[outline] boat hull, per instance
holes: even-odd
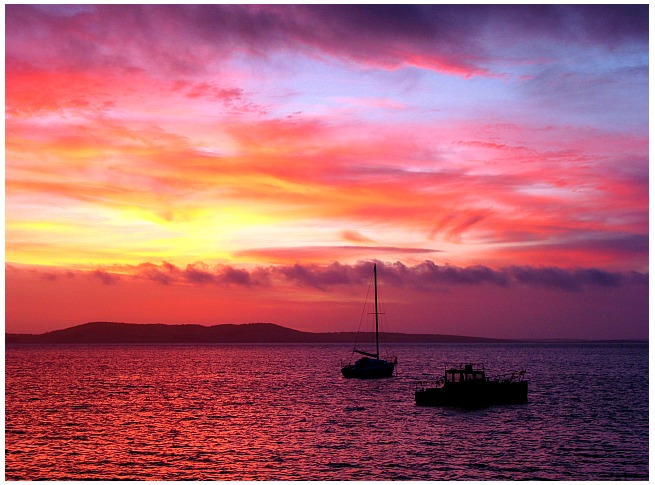
[[[361,358],[354,364],[344,366],[341,370],[343,377],[348,378],[371,379],[392,377],[396,365],[396,361],[388,361],[380,359]]]
[[[528,381],[512,382],[498,382],[490,381],[479,383],[462,383],[440,387],[422,389],[415,391],[415,401],[418,406],[447,406],[467,408],[477,408],[498,405],[527,403],[528,398]]]

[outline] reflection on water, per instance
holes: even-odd
[[[396,378],[368,381],[343,379],[338,364],[350,351],[339,345],[203,346],[10,346],[6,347],[6,479],[305,480],[473,480],[552,479],[563,480],[648,479],[648,345],[530,345],[398,345],[393,349],[400,359]],[[442,374],[444,362],[484,362],[488,370],[526,367],[530,384],[529,404],[471,411],[416,407],[413,401],[414,382]]]

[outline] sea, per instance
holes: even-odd
[[[350,358],[351,348],[340,345],[5,345],[5,479],[10,480],[345,480],[349,481],[526,480],[649,480],[648,344],[524,344],[397,344],[391,349],[399,361],[394,378],[374,380],[344,379],[340,373],[341,362]],[[472,410],[415,406],[414,391],[417,383],[442,377],[445,364],[483,363],[489,374],[525,369],[529,387],[529,403]]]

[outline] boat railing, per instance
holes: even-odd
[[[437,379],[416,381],[414,386],[416,391],[424,391],[429,388],[437,388],[443,386],[444,382],[444,378],[439,378]]]
[[[390,354],[385,354],[384,359],[390,362],[394,362],[397,363],[397,356],[394,354],[392,354],[388,353]]]
[[[524,369],[516,371],[511,371],[501,374],[496,375],[488,378],[490,381],[505,382],[522,382],[527,371]]]
[[[468,363],[454,363],[456,364],[448,363],[444,363],[445,370],[460,370],[464,371],[470,365],[473,371],[484,371],[485,369],[483,363]]]

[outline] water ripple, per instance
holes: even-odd
[[[340,346],[19,346],[6,348],[5,478],[12,480],[509,480],[648,480],[648,346],[576,345],[467,345],[399,346],[399,375],[392,379],[365,382],[343,379],[337,371],[345,350]],[[412,393],[415,380],[436,377],[445,362],[484,361],[488,368],[528,368],[530,383],[529,404],[468,411],[449,408],[424,408],[415,406]]]

